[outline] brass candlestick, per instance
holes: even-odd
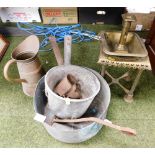
[[[130,29],[131,23],[131,22],[136,21],[136,17],[133,15],[124,15],[122,16],[123,18],[123,27],[120,38],[118,46],[116,47],[116,51],[114,52],[128,53],[128,51],[126,47],[126,41],[129,29]]]

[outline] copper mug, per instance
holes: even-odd
[[[37,55],[39,48],[39,40],[37,36],[33,35],[32,35],[28,37],[21,43],[15,48],[11,55],[12,59],[7,62],[4,67],[4,76],[6,80],[13,82],[21,83],[22,85],[23,91],[26,95],[30,96],[34,96],[36,86],[40,78],[43,76],[44,72],[42,68],[41,64]],[[17,63],[18,73],[19,71],[20,78],[18,79],[11,78],[8,74],[9,68],[13,63]]]

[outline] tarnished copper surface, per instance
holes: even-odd
[[[5,79],[11,82],[23,83],[22,84],[23,91],[26,95],[30,96],[33,96],[35,91],[36,86],[38,81],[42,76],[44,73],[41,64],[37,55],[39,48],[39,39],[34,35],[32,35],[28,37],[13,50],[12,55],[12,59],[8,61],[4,67],[4,75]],[[8,73],[9,72],[9,68],[13,63],[17,63],[18,73],[19,71],[20,78],[16,79],[10,77]]]

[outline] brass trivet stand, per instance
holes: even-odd
[[[131,103],[133,100],[134,92],[144,70],[151,70],[151,66],[150,64],[149,57],[148,56],[142,59],[143,58],[135,58],[117,57],[112,57],[108,55],[106,55],[103,51],[102,43],[101,41],[100,53],[98,63],[102,65],[101,75],[103,76],[106,75],[111,79],[111,83],[110,81],[109,85],[116,84],[122,88],[126,94],[124,97],[124,100],[129,103]],[[107,71],[106,66],[118,67],[122,67],[130,69],[121,76],[117,78],[115,78]],[[130,88],[131,89],[128,89],[120,83],[120,79],[126,79],[126,80],[130,78],[129,70],[131,69],[136,69],[137,71],[135,78]]]

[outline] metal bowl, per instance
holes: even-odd
[[[68,143],[79,143],[87,140],[91,138],[97,134],[103,125],[98,124],[94,122],[71,123],[62,124],[60,123],[53,123],[53,125],[47,124],[49,123],[44,122],[43,124],[49,134],[56,139],[63,142]],[[85,68],[87,69],[95,74],[98,78],[100,82],[101,86],[101,88],[98,94],[94,99],[90,106],[86,112],[82,117],[95,117],[103,119],[105,119],[110,101],[110,89],[107,83],[101,75],[95,71],[91,69]],[[45,94],[45,89],[44,76],[38,83],[35,94],[34,99],[34,108],[36,113],[39,113],[43,115],[46,115],[47,119],[53,117],[54,115],[48,107],[47,98]]]

